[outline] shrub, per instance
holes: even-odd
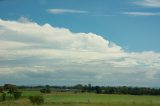
[[[45,89],[40,89],[40,92],[43,93],[51,93],[51,90],[48,88],[43,88]]]
[[[45,89],[40,89],[41,94],[42,93],[45,93]]]
[[[21,96],[22,92],[16,91],[18,92],[15,92],[13,93],[14,97],[14,99],[19,99]]]
[[[0,96],[2,96],[2,101],[5,101],[6,99],[6,93],[4,93]]]
[[[40,105],[44,103],[44,99],[43,96],[30,96],[29,98],[30,102],[34,105],[37,104],[35,105]]]
[[[46,93],[51,93],[51,89],[47,88],[49,89],[46,89]]]

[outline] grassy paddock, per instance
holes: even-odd
[[[40,106],[160,106],[160,96],[142,96],[124,95],[113,95],[103,94],[85,93],[80,93],[62,92],[53,92],[50,94],[42,94],[38,91],[25,91],[24,89],[22,96],[22,98],[18,100],[8,100],[4,102],[0,102],[0,106],[30,106],[32,105],[27,98],[30,96],[39,95],[43,95],[43,96],[45,100],[45,104]]]

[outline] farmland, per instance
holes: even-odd
[[[20,99],[16,100],[7,100],[3,102],[0,102],[0,106],[28,106],[32,105],[29,100],[28,98],[29,96],[42,95],[44,98],[44,104],[41,106],[160,106],[160,96],[153,96],[137,95],[139,96],[132,95],[128,95],[110,94],[104,94],[86,93],[82,93],[66,92],[62,92],[52,91],[51,93],[47,94],[40,93],[38,90],[23,90],[22,96]],[[9,95],[7,95],[7,98],[9,98]]]

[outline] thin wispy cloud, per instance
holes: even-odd
[[[160,16],[160,15],[159,11],[158,13],[146,12],[123,12],[122,14],[128,15],[131,16]]]
[[[135,2],[134,3],[134,4],[139,5],[145,7],[159,8],[160,8],[160,0],[139,0]]]
[[[160,0],[138,0],[134,2],[132,2],[132,3],[141,7],[152,8],[160,8]],[[144,12],[140,11],[131,11],[133,12],[130,11],[129,12],[125,12],[121,13],[129,16],[160,16],[160,12],[152,12],[148,11]]]
[[[74,13],[80,13],[78,14],[88,13],[88,11],[79,10],[71,9],[49,9],[46,11],[52,14],[61,14]]]

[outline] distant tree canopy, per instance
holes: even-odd
[[[40,89],[40,92],[43,93],[51,93],[51,90],[49,85],[46,85],[45,88]]]
[[[124,86],[116,87],[107,87],[95,86],[91,86],[90,84],[88,85],[84,85],[81,90],[83,92],[96,92],[94,93],[103,94],[101,93],[106,94],[124,94],[139,95],[160,95],[160,89],[153,88],[137,87],[128,87]]]
[[[3,91],[9,91],[6,93],[11,94],[9,95],[15,98],[13,99],[19,99],[21,96],[22,92],[18,91],[18,89],[16,85],[10,84],[4,84],[4,85],[1,89],[3,90],[0,90],[0,91],[4,92]],[[2,99],[5,100],[6,94],[5,92],[2,94]]]
[[[75,89],[83,89],[83,85],[82,84],[78,84],[72,87]]]
[[[18,91],[18,89],[16,85],[10,84],[5,84],[4,86],[4,90],[8,90],[8,93],[13,94],[13,93]]]
[[[50,93],[52,88],[53,89],[56,91],[63,91],[80,92],[90,92],[100,94],[122,94],[139,95],[160,95],[160,88],[155,88],[139,87],[134,87],[120,86],[116,87],[106,86],[93,86],[90,84],[86,85],[78,84],[74,86],[50,86],[48,85],[44,86],[38,85],[40,86],[20,86],[16,87],[18,86],[11,84],[6,84],[2,87],[0,87],[0,92],[7,91],[12,95],[14,95],[16,91],[17,92],[18,92],[18,88],[23,89],[27,88],[28,89],[39,89],[41,93]],[[18,95],[17,93],[16,95]]]

